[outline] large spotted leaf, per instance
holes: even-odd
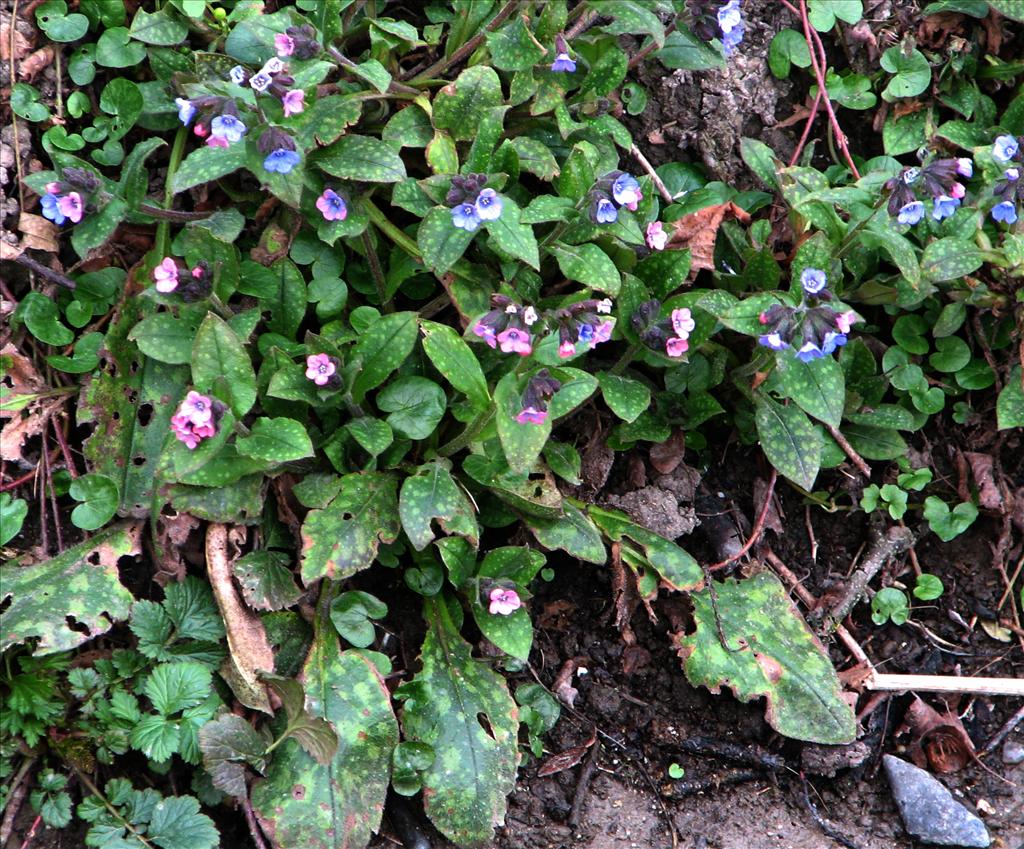
[[[856,733],[856,721],[848,704],[841,698],[839,680],[825,650],[798,613],[780,582],[771,573],[764,572],[742,581],[729,579],[717,586],[717,611],[728,650],[722,647],[716,622],[716,612],[707,589],[691,594],[696,628],[692,634],[677,635],[676,643],[687,677],[692,684],[705,686],[715,693],[727,685],[742,702],[766,697],[766,719],[771,726],[786,736],[823,744],[840,744],[852,741]]]
[[[390,773],[391,756],[398,739],[398,727],[390,702],[390,696],[375,665],[366,654],[358,651],[341,652],[332,628],[328,625],[320,627],[301,674],[305,689],[307,712],[330,721],[338,736],[338,748],[331,762],[322,766],[293,739],[285,740],[274,754],[264,780],[257,782],[252,791],[252,803],[261,825],[276,849],[363,849],[380,824]]]
[[[507,796],[514,787],[519,757],[517,741],[518,709],[507,689],[505,680],[484,663],[472,658],[472,647],[462,639],[443,601],[427,600],[426,612],[428,627],[421,655],[421,672],[399,692],[405,700],[402,722],[405,739],[430,745],[436,754],[432,765],[423,772],[423,795],[427,816],[444,835],[459,845],[478,845],[492,839],[494,827],[503,824]]]
[[[307,586],[324,577],[340,580],[370,566],[375,559],[380,542],[392,543],[400,531],[396,480],[392,475],[376,472],[348,474],[341,479],[340,491],[325,508],[309,511],[302,528],[302,553],[301,576]]]
[[[0,651],[32,639],[37,639],[35,651],[40,654],[69,650],[109,630],[115,622],[129,619],[133,596],[120,582],[117,565],[119,558],[138,554],[141,522],[127,525],[114,525],[96,534],[89,540],[67,550],[55,558],[30,566],[7,565],[0,569],[0,606],[7,606],[0,620]]]
[[[422,465],[416,475],[408,476],[402,485],[399,503],[399,512],[403,527],[410,541],[417,550],[423,550],[436,537],[430,523],[435,519],[445,532],[464,536],[474,547],[478,541],[479,533],[471,501],[452,477],[449,467],[442,460]]]

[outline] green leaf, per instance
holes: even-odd
[[[614,297],[618,295],[621,285],[621,278],[618,270],[605,252],[595,244],[571,245],[556,243],[551,246],[551,251],[555,256],[561,271],[569,280],[574,280],[608,294]]]
[[[603,29],[614,35],[619,35],[627,33],[651,35],[657,47],[662,47],[666,40],[664,27],[659,18],[646,6],[650,5],[633,0],[605,0],[601,5],[601,15],[611,15],[614,20]]]
[[[81,374],[93,371],[99,364],[98,352],[103,343],[103,334],[98,332],[89,332],[79,337],[74,346],[74,356],[70,358],[59,355],[52,355],[45,358],[48,364],[66,373]]]
[[[717,585],[717,605],[713,605],[707,589],[691,594],[697,630],[675,638],[687,678],[695,686],[704,686],[717,693],[724,684],[743,702],[763,697],[767,698],[766,719],[771,726],[785,736],[823,744],[846,744],[856,737],[856,720],[850,707],[842,698],[839,680],[826,651],[806,625],[777,578],[766,571],[742,581],[728,579]],[[723,634],[729,650],[720,645],[719,633]]]
[[[71,521],[76,527],[87,531],[96,530],[104,526],[115,514],[120,502],[119,493],[115,481],[103,474],[90,473],[79,477],[72,481],[68,494],[77,501],[82,502],[72,512]]]
[[[917,576],[913,593],[914,597],[923,601],[930,601],[938,598],[944,593],[944,587],[942,582],[937,576],[925,573]]]
[[[511,140],[511,144],[517,155],[521,169],[549,182],[558,176],[560,169],[554,156],[546,145],[535,139],[525,136],[517,136]],[[543,195],[531,200],[531,208],[536,203],[563,200],[549,196]],[[533,220],[523,223],[538,223]],[[570,202],[569,208],[573,208]]]
[[[624,51],[615,46],[605,51],[601,56],[590,68],[580,88],[581,94],[593,91],[598,96],[605,97],[617,88],[625,79],[628,68],[628,59]]]
[[[180,164],[172,180],[172,191],[176,194],[196,186],[211,182],[232,173],[245,165],[246,161],[245,145],[240,142],[226,148],[212,147],[202,147],[194,149]]]
[[[944,542],[949,542],[969,528],[977,518],[979,514],[977,506],[969,502],[962,502],[952,509],[941,499],[935,496],[930,496],[925,499],[923,513],[924,519],[928,521],[931,529]]]
[[[768,60],[771,71],[778,79],[786,79],[789,75],[792,64],[802,68],[810,67],[812,63],[809,49],[803,34],[791,29],[780,29],[773,38],[770,46]]]
[[[259,417],[253,424],[251,435],[236,439],[236,448],[241,455],[277,463],[283,463],[313,456],[313,446],[304,426],[294,419],[282,417],[274,418]]]
[[[674,589],[682,591],[690,590],[700,585],[704,578],[703,572],[692,556],[673,542],[635,523],[625,514],[620,511],[591,505],[587,510],[587,514],[610,540],[620,542],[627,539],[639,545],[643,550],[646,561],[657,573],[664,582]]]
[[[428,817],[445,836],[459,844],[481,844],[493,838],[493,827],[503,824],[507,795],[513,790],[519,758],[517,739],[518,712],[502,677],[472,657],[472,647],[461,638],[441,600],[426,602],[427,632],[420,657],[421,671],[398,693],[404,698],[403,729],[406,740],[429,744],[437,754],[433,764],[423,772],[424,804]]]
[[[740,143],[740,153],[745,163],[759,178],[765,185],[774,189],[778,184],[775,173],[776,167],[776,156],[770,147],[764,143],[754,139],[743,137]]]
[[[5,546],[20,533],[24,521],[28,513],[28,505],[26,500],[13,498],[10,493],[0,493],[0,546]]]
[[[6,604],[0,628],[0,651],[5,651],[11,646],[38,638],[34,653],[39,655],[69,650],[109,630],[115,622],[127,620],[133,595],[120,583],[117,566],[118,558],[139,553],[140,524],[122,525],[105,528],[86,541],[65,551],[57,557],[32,566],[18,566],[13,563],[0,567],[0,605]]]
[[[130,31],[124,27],[113,27],[105,30],[98,40],[96,46],[95,60],[100,65],[112,68],[128,68],[141,64],[146,57],[146,48],[140,43],[132,41]]]
[[[564,516],[556,518],[543,518],[536,516],[525,516],[524,521],[539,543],[549,550],[560,549],[581,560],[603,566],[607,561],[607,553],[598,529],[592,520],[575,505],[567,501],[563,504]]]
[[[499,381],[494,392],[494,397],[498,435],[510,469],[514,472],[524,473],[529,471],[539,456],[551,432],[552,415],[547,416],[541,424],[519,423],[515,418],[522,409],[522,402],[518,379],[514,372],[510,372]]]
[[[449,382],[454,388],[466,395],[470,402],[478,409],[485,409],[490,404],[490,395],[485,377],[479,364],[469,345],[449,326],[426,320],[420,320],[420,329],[423,334],[422,344],[424,351],[435,367]]]
[[[532,36],[522,16],[516,15],[511,22],[495,32],[486,34],[487,44],[495,68],[507,71],[527,70],[539,62],[545,56],[545,50]]]
[[[833,357],[823,357],[806,363],[793,356],[783,356],[777,359],[782,389],[786,396],[796,402],[806,413],[827,424],[838,427],[842,417],[846,394],[844,374],[838,362]]]
[[[352,390],[353,399],[359,404],[366,392],[380,385],[409,357],[415,345],[417,337],[417,314],[413,312],[400,312],[377,317],[361,335],[351,354],[351,361],[357,364],[358,370],[353,381]]]
[[[326,508],[310,511],[303,523],[301,577],[307,587],[322,576],[340,580],[370,566],[376,557],[379,542],[392,543],[400,531],[396,482],[393,476],[384,473],[366,472],[342,476],[339,493]]]
[[[921,268],[918,262],[917,254],[912,244],[907,238],[892,230],[887,220],[876,227],[869,226],[867,235],[878,242],[901,272],[905,280],[916,290],[920,285],[921,279]]]
[[[528,660],[533,641],[533,627],[528,613],[525,607],[520,607],[508,615],[490,614],[487,601],[481,601],[481,594],[478,590],[471,595],[471,607],[475,621],[484,637],[507,654],[524,662]]]
[[[924,55],[916,49],[912,49],[908,56],[902,46],[892,46],[883,53],[880,60],[881,67],[894,75],[882,93],[883,99],[891,102],[900,98],[914,97],[925,91],[931,83],[931,67]]]
[[[929,358],[929,364],[938,371],[946,373],[958,372],[969,364],[971,360],[971,353],[970,348],[966,342],[957,336],[950,336],[936,339],[936,351]]]
[[[602,372],[597,375],[603,396],[610,409],[620,418],[628,422],[634,421],[650,406],[650,390],[642,383],[634,379],[626,378],[607,372]]]
[[[925,122],[927,111],[921,111],[898,118],[892,113],[883,127],[883,145],[885,153],[890,156],[897,156],[915,151],[926,141]]]
[[[140,8],[131,24],[130,31],[131,37],[146,44],[165,46],[177,46],[187,39],[188,32],[188,25],[174,17],[166,8],[154,13],[149,13]]]
[[[904,624],[909,618],[909,604],[906,595],[899,589],[892,587],[887,587],[878,591],[871,600],[872,620],[875,624],[880,626],[891,620],[893,624],[900,625]]]
[[[76,226],[72,234],[72,245],[78,255],[84,258],[90,251],[103,245],[113,234],[117,227],[129,212],[128,206],[123,199],[114,197],[96,214],[85,217],[81,223]]]
[[[371,59],[364,62],[348,66],[353,73],[370,83],[378,92],[383,93],[387,92],[392,81],[392,77],[389,71],[377,60]]]
[[[81,38],[87,33],[89,26],[89,20],[85,15],[77,13],[68,14],[67,5],[63,0],[48,0],[36,9],[36,20],[40,28],[52,42],[68,42],[75,41]]]
[[[891,460],[905,455],[908,449],[906,443],[896,430],[887,428],[851,424],[843,427],[843,433],[858,452],[867,460]]]
[[[373,457],[380,455],[393,443],[394,437],[390,426],[385,422],[372,418],[365,417],[357,419],[353,419],[345,427],[358,444]]]
[[[406,169],[401,157],[388,145],[378,139],[367,136],[345,135],[329,146],[309,158],[322,170],[333,176],[354,181],[376,183],[394,183],[406,179]]]
[[[421,466],[415,475],[411,475],[403,481],[399,502],[399,513],[403,527],[411,543],[416,550],[423,550],[436,538],[430,523],[436,519],[445,533],[462,535],[475,547],[478,543],[479,534],[472,502],[452,477],[449,467],[440,460]]]
[[[426,160],[435,174],[452,174],[458,172],[458,153],[454,142],[447,132],[438,130],[426,148]]]
[[[666,68],[690,70],[695,71],[716,69],[725,67],[725,61],[720,53],[698,38],[687,28],[680,28],[665,37],[665,47],[653,54]]]
[[[191,362],[192,350],[198,325],[193,323],[192,316],[179,318],[168,312],[161,312],[147,317],[134,326],[127,337],[136,343],[141,351],[149,357],[160,362],[172,364],[187,364]]]
[[[925,248],[921,264],[921,268],[925,278],[935,282],[960,279],[981,267],[983,260],[980,250],[973,242],[953,237],[947,237],[932,242]]]
[[[330,619],[338,633],[353,646],[365,648],[373,644],[376,634],[372,620],[386,618],[388,611],[387,605],[371,594],[360,591],[350,591],[341,594],[331,602]]]
[[[281,676],[265,673],[260,677],[279,698],[285,710],[287,721],[283,736],[295,739],[306,753],[312,757],[321,765],[328,765],[338,750],[338,738],[329,722],[307,710],[305,693],[301,682]]]
[[[414,376],[397,378],[386,386],[377,396],[376,402],[379,409],[388,413],[387,422],[393,430],[411,439],[418,440],[426,439],[434,431],[444,414],[447,404],[447,400],[443,390],[438,384],[426,378]]]
[[[212,676],[209,669],[195,661],[158,664],[144,683],[143,691],[150,700],[158,713],[169,716],[200,704],[209,696],[212,683]]]
[[[837,18],[851,24],[856,24],[863,15],[862,0],[808,0],[808,14],[811,25],[819,32],[828,32],[835,26]]]
[[[338,737],[337,750],[327,766],[320,765],[293,740],[286,740],[275,752],[265,779],[255,782],[251,796],[258,820],[277,846],[311,849],[336,849],[340,846],[364,847],[380,824],[387,789],[392,752],[398,741],[398,728],[386,686],[367,654],[355,651],[341,652],[329,624],[317,628],[317,635],[301,673],[311,713],[330,722]]]
[[[268,744],[253,728],[245,718],[231,713],[226,713],[206,723],[199,731],[199,744],[203,758],[203,766],[209,774],[214,786],[223,792],[240,800],[248,798],[245,764],[251,765],[260,772],[265,768],[264,753]]]
[[[161,849],[213,849],[220,844],[220,836],[211,819],[201,812],[198,800],[191,796],[163,797],[153,808],[146,835],[149,840]],[[104,844],[112,849],[117,849],[111,844]]]
[[[240,418],[252,408],[256,398],[256,380],[250,358],[235,332],[219,316],[209,313],[197,331],[193,347],[191,364],[194,385],[201,392],[212,391],[228,403],[236,417]]]
[[[801,410],[794,406],[784,406],[763,395],[757,395],[755,399],[756,414],[755,419],[761,445],[768,459],[779,472],[807,491],[811,490],[820,466],[823,439]]]
[[[252,551],[237,560],[232,565],[233,574],[238,581],[247,605],[258,610],[280,610],[290,607],[299,601],[302,594],[296,585],[290,565],[291,559],[289,555],[282,552],[268,550]]]
[[[456,140],[472,140],[477,133],[481,122],[490,109],[502,104],[502,92],[500,80],[494,69],[485,65],[475,65],[464,70],[455,81],[440,89],[435,96],[433,106],[433,120],[435,128],[448,130]]]
[[[520,210],[516,204],[508,198],[503,198],[503,212],[497,220],[485,222],[485,226],[497,248],[513,257],[526,263],[536,270],[540,270],[539,248],[531,226],[520,223]]]
[[[454,226],[450,210],[445,207],[435,206],[425,215],[418,228],[417,235],[417,243],[427,266],[437,274],[444,274],[459,260],[473,239],[474,233]]]
[[[59,309],[54,301],[39,292],[27,292],[14,312],[14,320],[23,322],[34,337],[47,344],[55,346],[65,346],[71,344],[75,337],[73,332],[62,323]]]
[[[1020,366],[1016,366],[1012,369],[1006,384],[1000,392],[997,399],[996,409],[998,430],[1004,430],[1017,427],[1024,427],[1024,375]]]

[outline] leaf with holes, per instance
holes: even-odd
[[[348,474],[341,478],[339,494],[324,508],[310,511],[302,527],[302,550],[301,577],[306,586],[323,577],[340,580],[370,566],[376,557],[379,542],[392,543],[401,529],[398,512],[397,483],[392,475],[376,472]]]
[[[421,671],[395,695],[404,700],[403,727],[405,739],[430,745],[436,754],[433,764],[422,773],[425,811],[435,826],[447,837],[458,844],[482,844],[493,838],[493,828],[504,823],[507,795],[513,790],[518,762],[518,708],[508,692],[504,679],[472,656],[472,647],[461,638],[458,627],[443,600],[426,601],[428,629],[421,651]]]
[[[462,535],[475,547],[478,543],[479,534],[473,506],[468,497],[451,476],[450,466],[443,461],[438,460],[421,466],[417,473],[406,478],[402,484],[399,502],[399,513],[403,527],[415,550],[423,550],[436,538],[430,523],[436,519],[444,533]]]
[[[842,698],[840,683],[826,650],[806,625],[775,575],[763,572],[744,580],[728,579],[716,585],[717,604],[713,604],[708,589],[691,593],[696,629],[692,634],[676,634],[675,642],[688,680],[695,686],[705,686],[715,694],[727,685],[741,702],[765,697],[767,723],[783,735],[811,742],[836,745],[851,742],[856,736],[856,720],[848,703]],[[721,645],[719,633],[723,634],[729,650]]]
[[[0,651],[37,638],[36,655],[69,650],[109,630],[115,623],[129,618],[133,596],[119,581],[118,559],[140,554],[141,524],[112,525],[54,558],[31,566],[18,566],[16,560],[0,568],[0,606],[7,605],[0,617]]]
[[[821,436],[802,411],[794,406],[784,406],[763,395],[757,395],[755,399],[756,412],[755,419],[761,445],[768,459],[780,473],[807,491],[811,489],[820,467],[822,448]]]

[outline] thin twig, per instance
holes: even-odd
[[[749,538],[742,548],[735,554],[717,563],[707,567],[707,571],[712,572],[721,569],[742,557],[752,548],[762,533],[773,496],[778,472],[773,468],[764,496],[764,500]]]
[[[657,42],[653,40],[642,48],[630,58],[627,65],[627,69],[631,70],[641,62],[658,47]],[[676,30],[676,21],[672,20],[665,28],[665,35],[667,36]]]
[[[808,140],[812,125],[816,119],[819,109],[823,91],[819,88],[808,116],[804,129],[796,147],[788,163],[790,167],[795,165]]]
[[[661,178],[657,174],[654,168],[634,142],[631,148],[631,153],[636,160],[640,163],[665,201],[670,204],[674,202],[674,198]]]
[[[69,473],[73,479],[78,477],[78,472],[65,435],[62,427],[57,421],[56,416],[51,416],[50,419],[52,425]]]
[[[257,849],[269,849],[262,832],[255,817],[251,802],[247,796],[242,801],[242,806],[249,832]]]
[[[207,219],[213,215],[216,210],[204,211],[185,211],[168,209],[146,202],[139,203],[139,211],[152,217],[172,221],[180,221],[184,222]]]
[[[476,35],[461,46],[448,58],[439,60],[411,79],[413,83],[431,79],[467,58],[480,46],[486,38],[486,34],[495,30],[516,11],[520,0],[509,0],[488,24]]]
[[[57,551],[58,555],[64,552],[63,536],[55,490],[53,483],[51,467],[47,454],[44,450],[41,454],[41,460],[43,464],[44,472],[44,480],[41,484],[44,490],[48,488],[49,492],[54,525],[57,541]]]
[[[31,842],[34,838],[37,830],[42,821],[42,815],[38,814],[33,822],[31,827],[21,845],[20,849],[29,849]]]
[[[586,12],[579,17],[565,33],[565,38],[570,41],[578,36],[590,26],[597,15],[592,9],[587,8]],[[584,8],[586,4],[581,2],[577,8]]]
[[[16,818],[28,789],[27,775],[36,762],[36,756],[31,756],[24,760],[9,786],[9,793],[4,808],[4,814],[3,819],[0,823],[0,847],[5,846],[10,837]]]
[[[866,478],[870,479],[871,475],[871,468],[853,447],[843,434],[837,428],[828,423],[826,426],[830,434],[851,461]]]
[[[984,757],[996,749],[1005,739],[1024,719],[1024,705],[1013,715],[1007,721],[993,736],[979,752],[979,757]]]
[[[19,213],[24,212],[25,204],[23,181],[23,169],[19,135],[19,128],[17,118],[12,109],[10,116],[12,127],[13,144],[18,182],[19,208]],[[14,86],[17,79],[16,41],[15,39],[19,0],[13,0],[10,22],[9,35],[9,56],[10,84]]]
[[[825,835],[848,849],[860,849],[857,845],[846,837],[834,826],[821,817],[814,802],[810,799],[809,784],[802,771],[800,775],[803,786],[803,800],[809,812],[814,820]]]
[[[386,279],[374,246],[368,230],[364,230],[361,237],[367,260],[375,286],[381,309],[385,313],[393,312],[393,305],[387,295]]]
[[[22,253],[15,258],[15,261],[50,281],[70,290],[76,290],[76,282],[63,274],[53,270]]]
[[[591,746],[586,760],[580,774],[573,800],[570,813],[567,820],[568,825],[574,829],[578,826],[589,791],[590,784],[597,767],[601,745],[600,741],[595,740]]]

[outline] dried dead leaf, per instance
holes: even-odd
[[[976,758],[974,746],[955,711],[939,712],[919,698],[915,698],[904,716],[902,732],[909,732],[912,736],[908,752],[915,764],[922,768],[930,768],[935,772],[950,773],[958,771]]]
[[[672,474],[682,460],[685,449],[685,434],[682,429],[676,427],[665,442],[652,445],[649,452],[649,457],[651,464],[660,474],[667,475]]]
[[[614,623],[627,646],[636,645],[636,637],[631,627],[630,622],[639,602],[639,595],[636,584],[636,577],[632,570],[627,571],[622,562],[621,555],[621,543],[613,542],[611,548],[611,575],[614,610]]]
[[[578,690],[572,686],[572,680],[578,669],[578,658],[573,658],[564,662],[552,686],[552,692],[561,702],[571,708],[574,707],[575,700],[578,695]]]
[[[21,244],[8,242],[6,239],[0,238],[0,260],[9,261],[16,261],[19,256],[23,253],[25,248]]]
[[[23,463],[27,462],[22,453],[26,440],[43,432],[51,414],[61,402],[47,406],[35,404],[23,411],[16,412],[0,431],[0,459],[5,461]]]
[[[59,249],[58,238],[59,228],[52,222],[41,216],[23,212],[19,217],[18,224],[18,230],[23,234],[22,243],[22,249],[34,249],[56,254]]]
[[[53,64],[55,51],[53,45],[48,45],[37,50],[27,57],[18,66],[18,76],[22,79],[31,82],[38,73]]]
[[[986,509],[999,510],[1009,506],[1004,504],[1001,494],[994,477],[994,461],[992,455],[976,452],[965,452],[965,456],[978,487],[979,504]]]
[[[988,636],[997,641],[1005,643],[1012,642],[1012,631],[996,621],[992,620],[981,619],[980,622],[982,628]]]
[[[227,526],[215,523],[208,527],[206,539],[207,570],[215,598],[225,624],[230,654],[225,663],[227,668],[222,670],[239,701],[246,706],[269,714],[273,714],[265,684],[259,678],[259,672],[274,672],[274,655],[262,623],[258,616],[244,604],[233,582],[231,564],[232,557],[229,551],[229,534]]]
[[[200,526],[200,520],[188,513],[172,512],[168,514],[161,513],[155,522],[154,557],[156,568],[154,579],[162,586],[183,580],[187,571],[187,565],[184,556],[184,550],[191,533]]]
[[[2,383],[16,394],[35,394],[45,389],[46,385],[39,375],[30,359],[19,352],[13,344],[9,343],[0,350],[0,357],[2,357]],[[0,418],[10,417],[11,413],[0,407]]]
[[[684,216],[673,223],[673,230],[666,249],[691,249],[691,276],[701,269],[714,269],[714,248],[718,230],[725,217],[735,218],[740,223],[750,222],[750,215],[734,203],[730,201],[723,204],[713,205]]]
[[[11,53],[11,29],[9,20],[0,23],[0,59],[6,62],[10,61]],[[19,63],[29,52],[32,46],[30,41],[15,27],[14,34],[14,60]]]
[[[765,528],[770,529],[780,536],[784,534],[784,529],[779,509],[777,500],[773,493],[773,496],[767,510],[765,521]],[[753,503],[759,507],[764,503],[764,499],[767,488],[767,481],[758,477],[753,484]]]
[[[538,767],[537,776],[544,777],[558,773],[574,767],[580,763],[591,747],[596,741],[596,734],[592,734],[591,738],[585,744],[567,749],[548,758]]]

